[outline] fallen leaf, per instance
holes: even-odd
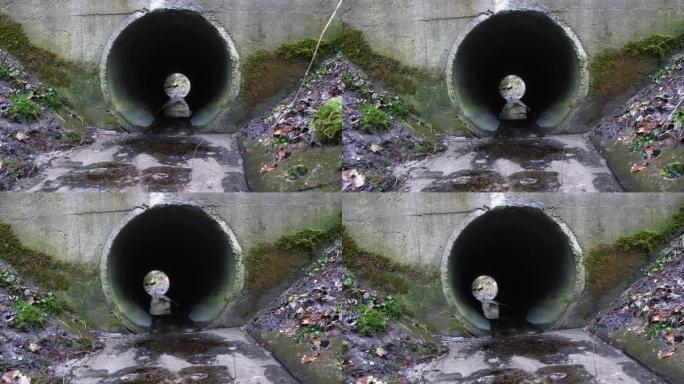
[[[674,348],[673,350],[667,351],[666,352],[660,351],[658,353],[658,358],[661,359],[665,359],[669,358],[673,356],[675,352]]]
[[[277,153],[277,160],[280,161],[281,161],[289,157],[290,156],[290,152],[287,148],[283,147],[279,147]]]
[[[260,171],[261,174],[265,174],[269,173],[273,171],[277,168],[277,164],[273,166],[269,166],[267,165],[262,167]]]
[[[377,356],[382,357],[386,356],[389,353],[386,350],[380,347],[376,348],[376,352],[375,350]]]
[[[382,152],[383,148],[380,145],[374,144],[370,148],[372,152],[377,154],[378,153]]]
[[[356,384],[370,384],[375,383],[375,379],[374,377],[369,375],[370,376],[367,376],[361,377],[357,379]]]
[[[308,326],[316,324],[322,318],[319,316],[307,316],[301,320],[301,324],[304,325]]]
[[[28,348],[29,348],[30,351],[36,353],[34,352],[38,352],[41,348],[41,346],[35,343],[30,343]]]
[[[22,132],[18,132],[15,137],[18,141],[22,142],[26,141],[29,137],[28,135]]]
[[[343,190],[347,190],[351,187],[357,189],[363,187],[365,184],[365,178],[359,171],[355,169],[350,169],[352,170],[347,170],[342,172],[343,186]]]
[[[631,167],[631,173],[638,173],[642,172],[647,169],[649,164],[648,163],[644,163],[646,164],[640,165],[636,164]]]
[[[292,126],[288,125],[284,125],[276,129],[274,135],[280,137],[286,136],[289,132],[292,132],[294,128]]]
[[[314,355],[310,356],[304,355],[304,357],[302,359],[302,363],[304,364],[308,364],[314,362],[320,355],[319,351],[318,353],[317,351]]]

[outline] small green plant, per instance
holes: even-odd
[[[291,167],[287,169],[286,174],[286,178],[291,181],[295,181],[299,180],[305,176],[308,172],[308,168],[305,166],[300,164]]]
[[[662,337],[664,333],[672,332],[673,328],[672,322],[668,322],[656,323],[651,324],[645,329],[644,334],[648,339],[654,339]]]
[[[653,264],[649,266],[646,270],[646,275],[650,277],[663,270],[664,270],[668,263],[672,262],[672,256],[666,252],[663,252]]]
[[[3,80],[8,80],[8,81],[12,79],[11,72],[11,70],[9,66],[2,64],[0,64],[0,79]]]
[[[46,319],[41,310],[25,301],[21,300],[16,302],[14,306],[16,313],[14,320],[14,327],[23,331],[29,331],[33,329],[42,329],[46,324]]]
[[[299,343],[306,342],[312,337],[317,337],[321,336],[321,331],[319,326],[313,325],[314,326],[300,328],[294,336],[295,340]]]
[[[337,97],[332,99],[318,109],[312,120],[316,138],[323,143],[338,145],[342,143],[343,113],[342,97]]]
[[[392,113],[398,117],[403,119],[407,117],[411,114],[411,110],[398,95],[394,97],[388,103],[386,108]]]
[[[320,258],[310,265],[306,270],[307,275],[310,277],[314,276],[316,274],[321,271],[329,265],[332,261],[332,257],[326,256],[328,257],[324,257]]]
[[[18,94],[11,98],[12,104],[8,112],[8,118],[16,122],[28,122],[37,120],[40,116],[41,113],[40,108],[37,104],[26,96],[21,94]]]
[[[683,176],[684,176],[684,164],[679,162],[674,162],[669,164],[668,164],[661,170],[661,174],[663,178],[670,180],[675,180]]]
[[[53,88],[49,88],[44,92],[40,93],[35,96],[36,101],[48,108],[54,110],[61,108],[62,102],[56,92]]]
[[[34,303],[41,309],[45,312],[54,316],[58,316],[66,309],[66,305],[57,298],[52,292],[48,292],[44,298]]]
[[[387,317],[394,320],[397,320],[401,318],[403,312],[403,308],[401,306],[393,297],[389,296],[380,306],[380,308]]]
[[[652,134],[650,135],[642,136],[638,136],[629,144],[628,149],[633,152],[637,152],[642,150],[644,146],[649,145],[653,145],[655,142],[655,138]]]
[[[362,113],[360,121],[360,129],[365,132],[370,133],[383,132],[388,130],[391,126],[391,119],[389,115],[374,105],[366,104],[361,107]]]
[[[362,304],[361,304],[356,307],[357,312],[359,313],[359,317],[357,321],[357,332],[371,336],[381,334],[385,334],[389,328],[387,316],[381,311],[372,307]]]

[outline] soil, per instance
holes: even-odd
[[[15,320],[17,313],[14,305],[20,300],[37,305],[51,297],[49,292],[43,291],[20,277],[13,268],[0,261],[0,375],[4,379],[3,383],[21,383],[21,377],[28,377],[34,382],[42,383],[63,382],[63,377],[54,369],[59,363],[95,351],[98,347],[84,325],[66,311],[57,316],[44,312],[45,326],[41,328],[25,331],[17,328]]]
[[[297,281],[266,310],[259,314],[247,327],[248,332],[275,350],[273,355],[287,365],[287,359],[277,352],[284,349],[289,355],[296,351],[302,351],[295,360],[289,356],[292,366],[287,366],[292,371],[302,372],[301,366],[305,366],[305,371],[299,379],[308,382],[313,380],[307,375],[306,367],[312,371],[327,364],[344,377],[346,382],[368,383],[373,382],[408,382],[407,370],[416,365],[428,362],[446,353],[447,349],[404,313],[398,318],[388,318],[387,332],[367,333],[359,328],[360,316],[359,305],[365,305],[379,309],[393,298],[373,290],[364,288],[343,266],[340,240],[335,245],[326,251],[323,257],[308,267],[304,276]],[[329,379],[337,373],[329,371],[323,375]],[[276,343],[286,343],[280,348],[273,348]]]
[[[54,110],[39,104],[41,109],[39,118],[32,122],[22,122],[10,120],[8,116],[12,103],[12,98],[18,94],[24,94],[36,102],[47,92],[51,92],[50,88],[24,70],[22,65],[9,53],[0,49],[0,68],[5,69],[10,73],[0,78],[0,191],[13,189],[20,180],[31,177],[49,165],[52,153],[87,144],[92,141],[90,134],[93,129],[76,114],[63,106]]]

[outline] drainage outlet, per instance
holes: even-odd
[[[450,83],[450,95],[454,103],[459,106],[462,117],[479,133],[491,136],[501,125],[501,116],[507,101],[500,92],[501,81],[512,75],[519,77],[527,87],[521,102],[529,108],[530,127],[548,134],[554,131],[567,119],[579,100],[586,95],[588,73],[586,67],[586,55],[578,39],[569,29],[547,15],[536,11],[506,11],[487,17],[459,39],[452,50],[450,65],[447,78]]]
[[[548,216],[540,209],[525,207],[505,207],[479,213],[466,222],[465,226],[456,232],[445,256],[443,278],[447,298],[457,311],[457,316],[472,333],[479,334],[490,331],[493,325],[511,330],[539,329],[546,330],[557,327],[584,286],[584,274],[579,247],[573,236],[563,224]],[[484,277],[495,283],[496,294],[484,303],[477,293],[478,288],[482,290],[490,286],[478,287],[478,281]],[[497,316],[494,324],[485,307],[493,302],[496,306]]]
[[[179,205],[169,205],[151,208],[134,214],[125,220],[110,237],[104,250],[101,266],[102,283],[106,295],[115,307],[115,313],[133,330],[145,330],[152,326],[155,315],[161,314],[155,306],[162,299],[169,309],[164,320],[204,327],[212,324],[223,311],[242,285],[242,271],[240,250],[231,231],[227,226],[198,207]]]
[[[165,91],[165,82],[172,74],[181,73],[187,77],[192,86],[186,100],[192,113],[191,124],[196,130],[205,127],[237,96],[239,85],[239,59],[233,43],[223,28],[210,21],[196,11],[180,9],[160,9],[147,13],[138,13],[130,17],[110,40],[102,59],[101,68],[101,81],[105,98],[111,103],[113,110],[130,129],[139,131],[151,127],[158,118],[169,97]]]

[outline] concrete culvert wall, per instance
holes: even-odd
[[[506,103],[499,91],[500,82],[508,75],[517,75],[525,81],[527,91],[522,101],[531,109],[530,122],[535,122],[543,132],[549,133],[559,128],[569,115],[577,103],[587,92],[587,82],[586,55],[579,41],[569,29],[545,14],[537,11],[507,11],[484,17],[472,30],[458,39],[452,50],[447,76],[453,102],[459,107],[463,118],[478,132],[485,135],[494,133],[500,125],[499,116]]]
[[[142,130],[151,126],[159,114],[160,110],[169,99],[164,90],[164,82],[171,74],[180,73],[190,78],[192,89],[186,100],[194,114],[190,120],[194,128],[202,129],[212,122],[226,105],[236,97],[239,89],[239,61],[236,49],[225,30],[195,11],[180,9],[159,9],[148,13],[138,13],[130,17],[112,37],[103,55],[101,66],[101,80],[105,96],[112,105],[113,110],[127,127],[133,130]]]
[[[457,311],[457,316],[471,332],[477,334],[490,331],[490,322],[484,317],[481,303],[472,294],[472,282],[481,275],[491,276],[498,283],[499,293],[495,300],[504,305],[498,327],[521,329],[532,327],[543,330],[554,328],[569,310],[569,306],[583,288],[583,273],[579,247],[569,231],[539,209],[526,207],[505,207],[491,210],[467,222],[448,249],[443,281],[446,285],[445,292]]]
[[[170,289],[166,296],[178,303],[172,307],[173,311],[171,319],[202,327],[210,325],[224,310],[234,293],[241,288],[241,263],[239,247],[227,226],[197,207],[181,205],[167,205],[152,208],[136,213],[121,224],[119,229],[112,234],[104,250],[102,265],[102,277],[105,293],[115,307],[115,313],[134,330],[146,329],[152,325],[150,310],[151,297],[144,291],[143,280],[148,273],[155,270],[163,271],[170,279]]]

